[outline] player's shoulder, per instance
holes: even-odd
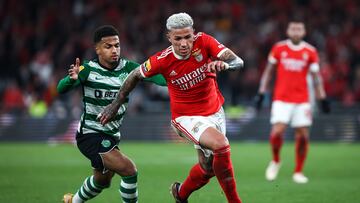
[[[93,59],[91,60],[84,60],[83,64],[82,65],[86,68],[92,69],[96,69],[100,67],[100,65],[97,60],[98,59]]]
[[[152,57],[159,61],[160,60],[165,60],[169,58],[172,54],[173,53],[173,49],[172,46],[167,47],[166,49],[162,49],[164,50],[158,52],[154,55]]]
[[[277,42],[273,45],[273,47],[280,48],[288,46],[288,41],[286,40],[282,40]]]
[[[138,63],[131,60],[125,58],[121,58],[119,62],[119,64],[115,69],[115,71],[122,70],[122,69],[128,72],[130,72],[134,69],[140,65],[139,63],[138,65]]]
[[[194,35],[194,40],[196,40],[200,38],[206,37],[210,36],[209,35],[203,32],[199,32]]]
[[[316,47],[305,41],[303,41],[304,47],[309,50],[313,52],[316,52],[317,51]]]

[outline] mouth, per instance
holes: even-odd
[[[188,49],[181,49],[178,51],[182,54],[188,54]]]

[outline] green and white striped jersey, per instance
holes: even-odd
[[[111,70],[106,69],[101,66],[97,60],[85,61],[79,68],[78,80],[73,80],[68,76],[62,79],[57,86],[58,92],[63,93],[79,85],[82,85],[83,96],[84,111],[81,117],[78,130],[81,134],[96,133],[103,133],[120,138],[120,131],[119,129],[121,125],[128,106],[129,98],[127,98],[126,102],[120,107],[116,117],[104,126],[97,120],[97,115],[116,98],[118,91],[131,71],[140,65],[136,63],[125,59],[120,59],[118,66]],[[159,74],[148,80],[159,85],[166,85],[165,79]]]

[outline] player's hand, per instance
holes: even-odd
[[[76,58],[75,64],[71,64],[70,66],[70,70],[69,68],[68,73],[71,79],[73,80],[77,80],[78,78],[80,63],[80,59],[78,58]]]
[[[331,111],[330,105],[330,101],[325,98],[326,99],[321,99],[320,102],[320,107],[322,112],[326,114],[330,113]]]
[[[102,125],[104,125],[106,124],[113,119],[114,119],[117,113],[120,106],[114,103],[112,103],[105,107],[105,108],[102,112],[98,114],[97,118]]]
[[[210,61],[212,62],[208,63],[208,68],[209,72],[216,73],[216,72],[220,72],[220,71],[228,69],[229,65],[226,62],[222,61]]]
[[[260,111],[262,107],[262,104],[264,99],[264,95],[263,93],[259,93],[255,96],[254,100],[256,109],[258,110],[256,111]]]

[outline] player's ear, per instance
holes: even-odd
[[[100,49],[97,43],[94,47],[96,54],[99,55]]]
[[[170,42],[171,42],[170,39],[170,35],[168,31],[166,34],[166,36],[169,41]]]

